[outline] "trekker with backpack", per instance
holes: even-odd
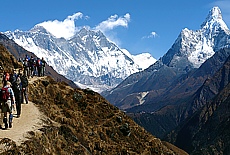
[[[39,78],[41,76],[42,68],[42,62],[39,57],[38,59],[37,57],[36,65],[38,73]]]
[[[29,61],[30,71],[31,78],[32,76],[32,79],[34,75],[35,77],[36,67],[36,61],[33,57],[32,55]]]
[[[11,84],[15,82],[16,82],[17,75],[16,70],[17,69],[13,69],[11,74],[10,75],[10,79],[8,80],[12,83]]]
[[[28,88],[27,89],[28,85],[28,80],[25,74],[24,73],[21,77],[22,92],[22,102],[20,103],[23,103],[25,97],[26,104],[28,104],[28,92],[27,94]]]
[[[42,56],[41,62],[42,60],[42,67],[41,76],[44,76],[45,70],[46,62]]]
[[[6,83],[6,86],[2,87],[1,92],[2,107],[2,111],[4,114],[3,122],[5,125],[5,129],[9,128],[7,127],[11,128],[12,126],[13,117],[12,112],[12,107],[14,106],[15,102],[14,92],[13,91],[11,87],[11,84],[8,80]],[[7,121],[7,114],[9,111],[9,120]],[[8,122],[9,121],[9,125],[8,127]]]
[[[28,78],[30,75],[29,62],[27,58],[23,60],[23,63],[24,75],[25,73]]]
[[[10,73],[8,72],[4,72],[3,79],[2,80],[3,86],[5,86],[7,81],[11,80],[10,79]]]
[[[19,73],[16,78],[15,82],[13,84],[12,82],[12,87],[15,97],[16,106],[17,114],[17,118],[19,118],[21,113],[21,109],[22,97],[22,89],[21,78],[21,74]]]

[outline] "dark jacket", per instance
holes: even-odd
[[[22,77],[21,75],[21,80],[22,88],[26,88],[28,85],[28,80],[26,76],[24,74]]]

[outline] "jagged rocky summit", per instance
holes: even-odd
[[[39,57],[44,57],[48,64],[54,68],[59,74],[61,74],[75,82],[82,87],[88,87],[96,91],[100,92],[103,90],[109,89],[114,87],[131,74],[139,71],[143,70],[156,61],[149,53],[145,53],[138,55],[134,56],[130,54],[127,50],[121,49],[115,44],[108,40],[105,36],[101,31],[95,31],[86,29],[88,28],[83,28],[73,36],[69,39],[62,38],[58,38],[53,35],[42,26],[38,24],[28,31],[23,31],[17,30],[13,32],[9,31],[3,33],[27,50],[32,52]],[[138,60],[141,58],[141,61]]]
[[[201,26],[199,30],[194,31],[187,28],[183,29],[173,45],[166,54],[162,58],[163,63],[170,67],[175,67],[183,70],[188,69],[195,68],[199,68],[201,64],[209,58],[217,51],[225,47],[229,47],[230,41],[230,32],[222,18],[221,12],[218,7],[213,7],[210,11],[206,19]]]

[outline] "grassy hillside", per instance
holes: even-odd
[[[4,139],[0,140],[0,145],[2,146],[1,153],[6,154],[89,154],[153,154],[186,154],[185,152],[170,144],[162,141],[149,133],[138,125],[123,112],[112,105],[97,93],[87,89],[84,90],[71,87],[64,82],[57,82],[50,77],[36,80],[29,84],[29,100],[35,103],[48,119],[43,121],[45,121],[46,125],[38,131],[34,132],[34,131],[29,132],[29,138],[19,146],[13,141],[9,139]],[[4,69],[12,67],[19,67],[15,60],[3,46],[0,46],[0,63]]]

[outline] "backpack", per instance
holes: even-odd
[[[37,66],[42,66],[42,62],[39,58],[37,61]]]
[[[23,63],[24,68],[28,67],[29,65],[27,60],[24,60]]]
[[[43,61],[40,60],[39,65],[42,66],[43,66]]]
[[[35,62],[34,58],[31,58],[29,61],[29,65],[32,66],[34,65],[34,60]]]
[[[19,76],[16,81],[13,83],[12,84],[12,88],[15,93],[17,93],[21,92],[22,88],[21,80]]]
[[[10,95],[10,93],[8,91],[8,87],[2,87],[1,92],[1,100],[5,102],[9,99]]]
[[[28,85],[28,78],[27,80],[26,76],[23,75],[21,78],[21,83],[23,88],[27,87]]]
[[[12,83],[16,82],[17,76],[17,74],[13,74],[15,73],[11,74],[10,73],[10,77],[9,81]]]

